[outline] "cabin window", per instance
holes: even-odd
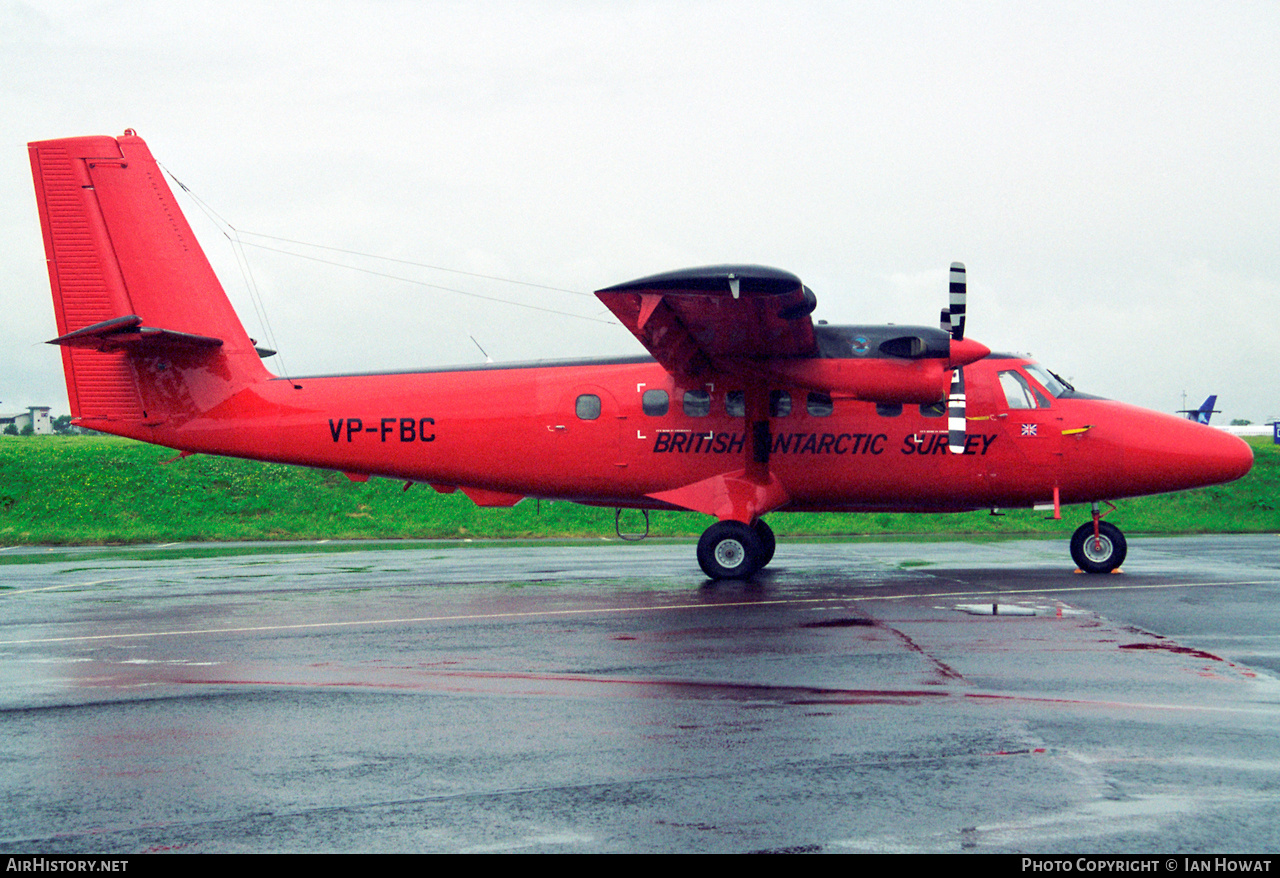
[[[736,417],[745,417],[745,399],[743,391],[731,391],[726,394],[725,400],[726,412],[729,416]]]
[[[769,406],[771,417],[785,417],[791,414],[792,408],[792,401],[789,391],[771,391],[770,395]],[[745,396],[743,391],[731,391],[725,394],[725,406],[726,414],[732,417],[744,417],[746,413],[745,408]]]
[[[902,404],[888,404],[876,403],[876,410],[878,416],[885,417],[897,417],[901,415],[903,410]]]
[[[825,393],[809,392],[807,398],[807,411],[810,416],[819,417],[827,417],[833,414],[833,404],[831,396]]]
[[[592,394],[584,394],[577,397],[575,409],[578,418],[584,420],[590,420],[599,419],[601,412],[601,402],[599,396]]]
[[[933,418],[937,418],[945,416],[947,412],[947,405],[945,401],[940,401],[932,404],[921,404],[919,407],[920,414],[925,417]]]
[[[1031,389],[1027,380],[1015,371],[1002,371],[997,375],[1006,398],[1009,409],[1036,409],[1036,401]]]
[[[790,414],[792,407],[792,401],[789,393],[785,391],[772,391],[770,395],[770,417],[785,417]]]
[[[710,412],[710,394],[703,390],[685,391],[683,398],[683,411],[686,416],[693,417],[707,417]]]
[[[642,396],[642,407],[644,414],[651,416],[661,416],[666,415],[669,409],[669,396],[666,390],[646,390]]]

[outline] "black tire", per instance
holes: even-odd
[[[708,528],[699,540],[697,551],[698,561],[705,574],[712,579],[748,579],[759,569],[763,555],[759,537],[754,529],[738,521],[722,521]]]
[[[1093,522],[1087,522],[1075,531],[1070,544],[1071,556],[1079,569],[1091,574],[1109,573],[1122,565],[1127,553],[1127,543],[1121,531],[1115,526],[1106,522],[1100,522],[1098,528],[1098,537],[1095,541]]]
[[[767,566],[773,558],[776,548],[776,537],[770,526],[762,519],[758,519],[753,526],[761,547],[761,559],[759,563],[759,569]]]

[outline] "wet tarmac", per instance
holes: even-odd
[[[1132,539],[1124,575],[1074,576],[1060,541],[781,543],[771,568],[751,583],[705,583],[687,543],[378,547],[241,547],[213,557],[184,557],[184,546],[153,551],[6,549],[0,572],[0,851],[41,853],[183,851],[695,851],[1256,852],[1280,850],[1280,536]]]

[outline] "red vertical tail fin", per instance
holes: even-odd
[[[137,427],[184,421],[214,407],[251,383],[270,377],[177,204],[159,168],[142,139],[128,132],[120,138],[85,137],[30,143],[29,149],[59,333],[52,343],[61,345],[72,414],[96,429],[135,436]]]

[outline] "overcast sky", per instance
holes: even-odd
[[[0,346],[0,411],[37,403],[68,411],[50,297],[25,145],[30,140],[137,130],[160,162],[248,241],[284,247],[255,233],[560,288],[546,290],[360,258],[357,272],[247,246],[250,269],[288,371],[300,374],[482,362],[471,336],[497,361],[643,351],[587,292],[658,271],[722,262],[762,263],[796,272],[818,295],[817,319],[936,325],[953,259],[970,269],[969,334],[998,350],[1028,351],[1083,390],[1170,412],[1217,392],[1224,419],[1280,416],[1280,49],[1280,3],[1246,3],[476,2],[0,2],[0,262],[4,275]],[[251,335],[266,339],[229,241],[191,200],[182,202]]]

